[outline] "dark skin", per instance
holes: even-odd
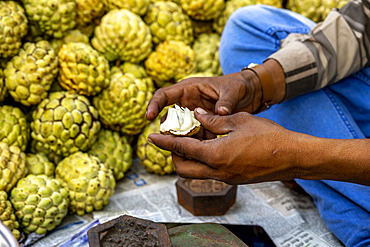
[[[172,152],[173,161],[179,176],[187,178],[211,178],[233,184],[241,184],[292,179],[296,178],[307,179],[325,179],[352,182],[361,184],[370,185],[370,156],[368,152],[370,148],[370,143],[369,139],[359,140],[341,140],[320,138],[299,133],[288,130],[270,120],[251,115],[261,103],[262,93],[260,82],[254,73],[249,70],[219,77],[205,78],[193,78],[187,79],[170,87],[162,88],[155,93],[147,108],[147,118],[152,121],[165,106],[176,103],[194,110],[195,117],[201,122],[203,129],[196,137],[177,137],[169,135],[153,134],[149,135],[149,141],[161,148]],[[285,86],[283,70],[275,60],[269,60],[263,64],[274,76],[273,84],[275,89],[273,103],[278,103],[284,98]],[[215,137],[223,134],[228,135],[220,138]]]

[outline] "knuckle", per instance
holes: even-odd
[[[175,154],[179,156],[184,157],[186,156],[185,149],[185,148],[182,142],[181,143],[178,139],[174,141],[173,146],[173,150]]]

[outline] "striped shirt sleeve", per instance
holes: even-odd
[[[284,100],[289,99],[302,94],[318,90],[326,86],[336,82],[349,75],[365,67],[369,66],[370,50],[370,0],[355,0],[349,2],[339,10],[333,9],[324,21],[316,25],[309,34],[290,34],[286,39],[282,41],[281,48],[269,57],[278,61],[281,65],[285,73],[286,85],[286,95]]]

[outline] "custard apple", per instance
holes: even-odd
[[[22,151],[25,151],[29,140],[30,130],[26,117],[22,111],[19,108],[8,105],[0,106],[0,141],[8,143],[8,145],[12,145],[19,146]]]
[[[9,192],[15,185],[19,179],[23,178],[27,173],[26,162],[25,164],[26,157],[25,153],[22,152],[19,147],[15,146],[10,146],[4,142],[0,142],[0,191],[4,191]]]
[[[225,0],[180,0],[180,3],[183,10],[192,18],[196,20],[203,20],[201,21],[211,20],[217,18],[223,10],[225,6]]]
[[[93,103],[99,113],[100,120],[107,128],[118,131],[126,135],[135,135],[141,132],[141,131],[148,123],[148,122],[145,116],[146,112],[146,108],[151,98],[154,90],[154,86],[152,81],[146,77],[142,78],[138,77],[133,73],[125,73],[123,68],[113,67],[111,72],[110,83],[109,87],[103,91],[93,99]]]
[[[213,25],[213,29],[220,34],[222,34],[224,27],[228,19],[233,12],[240,8],[248,5],[252,5],[257,4],[257,0],[231,0],[226,2],[225,7],[220,16],[214,20]]]
[[[90,154],[98,157],[100,161],[109,167],[113,172],[115,179],[118,180],[123,178],[125,173],[132,165],[132,149],[130,144],[125,136],[121,136],[118,132],[102,129],[99,133],[97,141],[95,143],[88,152]]]
[[[78,26],[84,26],[92,24],[98,22],[105,12],[104,10],[104,6],[101,0],[76,0],[77,15],[76,20]]]
[[[194,36],[195,38],[199,36],[200,34],[205,33],[211,33],[213,32],[213,28],[212,27],[213,21],[200,21],[191,19],[193,28]]]
[[[299,1],[295,0],[289,0],[287,4],[287,9],[289,9],[302,15],[314,21],[315,22],[319,22],[324,20],[329,13],[333,8],[340,8],[348,2],[350,1],[348,0],[303,0]]]
[[[13,56],[18,53],[18,51],[22,44],[22,38],[27,34],[28,28],[28,21],[23,8],[21,5],[14,1],[0,1],[0,58],[9,58]]]
[[[153,79],[158,87],[162,87],[168,83],[174,83],[185,76],[194,72],[195,72],[196,66],[194,51],[191,47],[180,41],[165,41],[157,46],[156,50],[150,54],[148,58],[145,62],[146,71]]]
[[[160,133],[159,129],[160,127],[160,117],[164,115],[162,113],[157,119],[152,122],[147,126],[145,128],[139,136],[137,143],[137,155],[140,160],[140,164],[150,173],[153,173],[161,175],[170,174],[174,172],[175,170],[172,160],[171,152],[163,150],[148,142],[148,136],[153,133]]]
[[[41,175],[45,175],[49,177],[54,177],[55,166],[54,163],[50,162],[44,153],[39,153],[35,154],[29,153],[26,156],[26,165],[28,172],[28,174]]]
[[[109,67],[108,60],[89,45],[84,43],[68,43],[70,44],[63,45],[58,54],[59,60],[59,74],[58,81],[62,87],[69,91],[88,96],[93,96],[99,93],[109,85]]]
[[[181,82],[179,81],[190,78],[201,77],[211,77],[215,76],[215,75],[209,72],[198,72],[196,73],[190,74],[182,78],[177,82]]]
[[[4,69],[0,68],[0,103],[3,102],[7,95],[7,89],[5,84],[5,80],[3,72],[3,70]]]
[[[76,23],[76,4],[75,0],[52,0],[54,1],[46,0],[22,0],[28,17],[31,22],[38,27],[41,32],[46,35],[56,38],[61,38],[66,35],[67,32],[75,27]]]
[[[19,225],[19,223],[16,218],[11,202],[8,200],[8,196],[6,192],[4,191],[0,191],[0,220],[12,233],[15,238],[18,239],[20,238],[20,233],[18,229]]]
[[[94,35],[91,42],[93,47],[104,55],[109,61],[120,60],[126,61],[134,63],[138,63],[147,57],[152,50],[152,38],[149,27],[144,22],[141,17],[125,9],[116,9],[112,10],[102,17],[100,25],[96,27]]]
[[[127,9],[140,16],[144,15],[147,11],[151,1],[149,0],[101,0],[104,4],[109,10],[114,9]]]
[[[98,158],[87,153],[77,152],[63,159],[56,167],[56,178],[62,182],[63,186],[69,190],[70,205],[69,207],[70,213],[76,213],[79,215],[83,215],[86,213],[90,213],[95,210],[100,210],[109,203],[109,198],[113,195],[116,182],[115,181],[113,173],[107,166],[100,162]]]
[[[31,174],[18,181],[17,186],[11,191],[10,200],[15,210],[15,213],[25,233],[35,232],[38,234],[44,234],[48,231],[52,230],[61,223],[63,218],[67,215],[69,202],[68,195],[68,190],[64,188],[58,180],[49,177],[45,175],[35,175]]]
[[[57,75],[58,71],[58,58],[48,41],[44,40],[36,43],[25,43],[20,52],[9,61],[4,72],[7,90],[14,100],[19,102],[26,106],[36,105],[40,103],[43,99],[47,97],[50,87]]]
[[[55,155],[63,157],[78,151],[87,151],[96,140],[100,127],[100,123],[98,120],[98,114],[95,108],[91,106],[89,101],[86,97],[70,92],[54,92],[41,102],[33,113],[33,120],[31,124],[33,143],[33,152],[43,152],[52,160],[51,156]]]
[[[186,44],[190,44],[193,40],[193,31],[192,24],[190,19],[182,10],[180,6],[172,2],[157,2],[149,6],[148,12],[143,18],[145,22],[150,28],[154,43],[157,44],[166,40],[176,40],[185,42]]]
[[[283,1],[285,0],[257,0],[257,4],[261,4],[273,6],[278,8],[282,8],[283,6]]]
[[[50,42],[57,55],[62,45],[71,43],[76,42],[88,44],[90,44],[89,38],[86,34],[82,33],[79,29],[74,29],[66,34],[62,39],[52,39]]]
[[[197,72],[208,72],[214,75],[222,75],[222,70],[219,61],[219,54],[220,34],[215,33],[208,34],[204,33],[199,35],[195,41],[193,45],[193,49],[195,54],[195,59],[197,68]]]

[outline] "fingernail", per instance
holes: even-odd
[[[149,136],[148,138],[148,142],[152,144],[154,144],[151,138]]]
[[[200,114],[207,114],[207,113],[204,109],[200,108],[196,108],[197,113]]]
[[[220,106],[218,112],[223,111],[228,114],[230,114],[230,112],[228,108],[224,106]]]

